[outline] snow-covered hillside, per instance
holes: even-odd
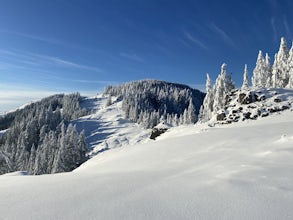
[[[126,145],[132,145],[141,142],[145,142],[149,141],[150,130],[146,129],[139,125],[129,121],[130,120],[125,119],[124,114],[125,114],[122,110],[122,101],[117,99],[116,97],[112,97],[112,104],[106,107],[108,98],[102,94],[95,97],[88,98],[84,99],[81,106],[85,108],[92,113],[73,122],[74,125],[75,123],[79,131],[85,130],[86,139],[88,146],[91,150],[90,154],[94,155],[107,150]]]
[[[52,175],[28,176],[18,173],[0,176],[0,211],[2,219],[161,219],[289,219],[293,219],[293,159],[293,132],[292,128],[293,118],[293,112],[288,110],[283,112],[253,121],[244,121],[233,124],[210,127],[206,125],[182,126],[171,129],[156,140],[135,145],[129,145],[100,153],[72,172]],[[110,111],[110,109],[98,110],[101,111]]]

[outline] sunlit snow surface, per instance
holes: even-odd
[[[293,112],[289,110],[284,112],[254,121],[248,121],[227,125],[212,127],[206,125],[184,126],[173,128],[156,140],[114,148],[100,153],[85,163],[73,172],[53,175],[29,176],[24,173],[15,173],[0,176],[0,212],[1,219],[130,219],[177,219],[293,219],[293,127]],[[111,118],[110,109],[103,109],[108,116],[103,116],[105,121]],[[117,126],[121,123],[116,120]]]

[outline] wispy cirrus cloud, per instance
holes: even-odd
[[[276,21],[274,17],[273,16],[270,20],[270,22],[272,29],[275,43],[276,42],[279,41],[277,39],[278,33],[277,32]]]
[[[235,43],[231,37],[221,28],[214,23],[211,23],[210,26],[209,26],[212,31],[220,36],[223,41],[228,45],[234,48],[238,48],[237,47]]]
[[[198,46],[199,47],[205,50],[208,50],[208,48],[205,44],[190,33],[187,31],[185,31],[183,32],[186,39],[187,39]],[[185,42],[184,40],[183,42]]]
[[[115,81],[99,80],[87,80],[79,79],[75,79],[71,81],[75,82],[89,84],[95,84],[110,85],[116,85],[122,82]]]
[[[21,63],[23,68],[29,67],[31,68],[37,66],[41,67],[43,65],[52,65],[56,67],[61,67],[65,68],[78,69],[97,72],[99,73],[103,72],[100,68],[92,66],[82,64],[64,59],[57,57],[40,54],[30,52],[26,51],[14,50],[6,50],[0,49],[0,56],[5,55],[6,60],[6,64],[8,64],[12,66],[17,66]]]
[[[140,62],[144,62],[144,59],[136,54],[134,53],[129,53],[121,52],[119,55],[124,58],[134,61]]]
[[[291,38],[292,37],[292,33],[287,20],[286,16],[284,16],[283,19],[283,23],[286,33],[287,36]]]
[[[65,67],[81,69],[86,70],[97,72],[102,72],[102,70],[100,68],[91,66],[78,63],[71,61],[66,60],[58,57],[44,55],[32,53],[27,53],[33,57],[42,59],[42,60],[50,62],[53,64],[54,64]]]
[[[15,31],[7,30],[0,29],[0,33],[3,33],[16,36],[21,38],[35,41],[42,42],[48,44],[54,45],[71,48],[76,48],[76,45],[68,43],[68,42],[63,41],[55,39],[45,37],[31,34],[19,32]]]

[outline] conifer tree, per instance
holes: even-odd
[[[219,74],[214,87],[214,95],[213,112],[215,113],[219,110],[223,108],[225,104],[225,101],[226,95],[228,91],[226,87],[226,66],[228,66],[224,63],[221,67],[221,73]]]
[[[261,79],[263,77],[264,65],[264,59],[262,51],[260,50],[258,54],[256,65],[255,69],[253,70],[252,85],[253,87],[257,88],[262,86]]]
[[[289,78],[287,87],[289,88],[293,88],[293,41],[292,44],[291,48],[289,52],[289,55],[287,63],[288,73],[288,78]]]
[[[272,68],[270,62],[270,58],[268,54],[269,53],[266,53],[265,60],[265,74],[262,81],[263,86],[267,88],[272,87]]]
[[[247,64],[245,64],[243,78],[243,83],[241,89],[243,90],[247,90],[249,86],[248,73]]]
[[[201,108],[200,119],[203,122],[208,121],[212,116],[213,111],[214,93],[213,88],[212,90],[212,85],[211,80],[209,74],[207,74],[206,85],[206,95],[204,99],[203,104]]]
[[[287,65],[289,54],[289,53],[286,41],[284,37],[282,37],[281,40],[280,47],[278,52],[275,56],[274,65],[273,63],[272,72],[272,83],[273,87],[276,87],[283,88],[287,86],[289,79],[288,69]]]
[[[189,104],[188,108],[187,110],[188,118],[188,122],[189,124],[193,124],[197,121],[196,120],[195,108],[191,98],[190,97]]]

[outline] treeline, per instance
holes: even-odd
[[[74,126],[70,124],[70,121],[76,119],[81,116],[86,114],[86,110],[80,108],[81,97],[79,93],[67,95],[55,95],[44,99],[38,102],[33,103],[21,109],[3,116],[0,121],[1,129],[8,129],[0,139],[0,174],[15,171],[23,170],[27,171],[31,174],[44,174],[70,171],[77,167],[87,159],[86,154],[87,148],[83,131],[79,134]]]
[[[162,120],[172,125],[176,126],[182,124],[196,123],[200,107],[203,101],[205,94],[197,90],[184,85],[154,80],[142,80],[128,83],[118,86],[110,86],[106,88],[105,93],[111,96],[115,96],[120,97],[123,101],[122,107],[125,113],[126,118],[127,118],[134,122],[141,124],[146,128],[151,128],[157,125]]]

